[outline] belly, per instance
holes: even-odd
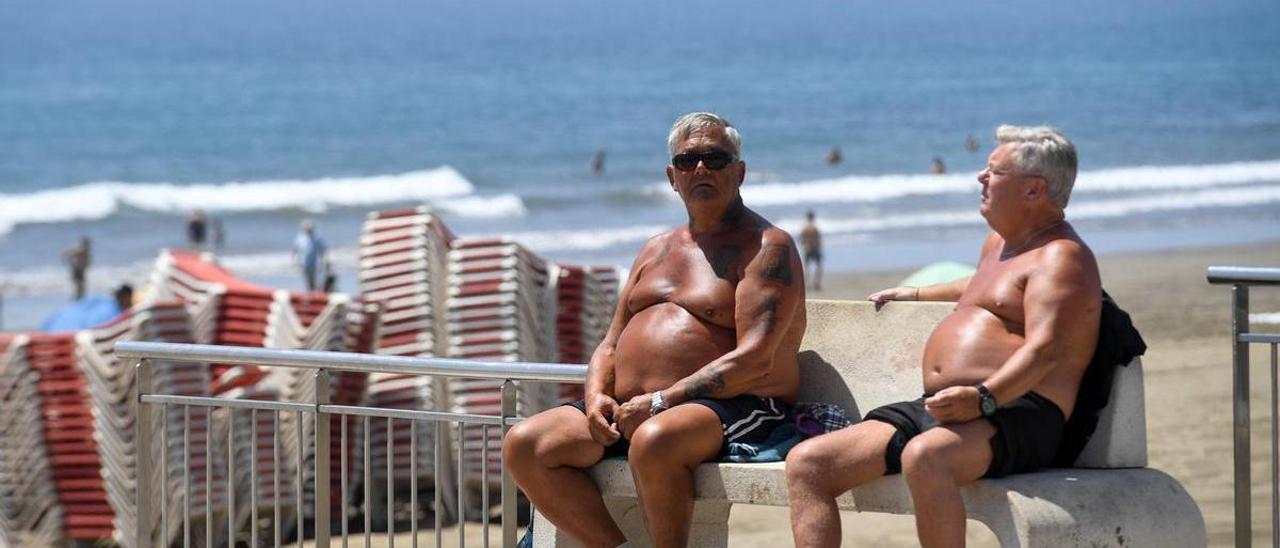
[[[1025,342],[1022,335],[1011,332],[1001,319],[987,310],[977,306],[962,305],[940,323],[930,336],[925,348],[922,366],[924,389],[929,394],[950,386],[965,385],[974,385],[983,381],[998,369]]]
[[[675,303],[661,303],[646,308],[633,316],[619,338],[615,355],[615,397],[621,402],[638,394],[664,389],[736,347],[736,338],[733,331],[702,321]]]

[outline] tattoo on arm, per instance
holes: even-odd
[[[765,280],[778,282],[787,287],[791,286],[793,279],[790,257],[790,248],[782,245],[769,245],[762,251],[763,257],[763,267],[762,272]]]
[[[760,309],[766,332],[771,332],[776,328],[778,321],[778,310],[780,303],[780,298],[777,294],[767,295],[761,305]]]
[[[725,383],[721,374],[718,370],[714,368],[704,373],[700,374],[686,384],[685,393],[688,399],[694,399],[706,397],[725,388]]]

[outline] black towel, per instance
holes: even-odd
[[[1098,341],[1091,361],[1083,377],[1077,396],[1073,413],[1065,426],[1063,437],[1052,465],[1058,467],[1071,467],[1096,430],[1101,411],[1108,403],[1117,366],[1126,366],[1136,357],[1144,354],[1147,347],[1140,334],[1134,326],[1128,313],[1121,309],[1104,290],[1102,298]]]

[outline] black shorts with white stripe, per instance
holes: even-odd
[[[708,407],[716,413],[722,424],[723,439],[721,449],[722,456],[726,453],[729,443],[760,443],[768,439],[775,428],[792,420],[792,406],[784,401],[774,398],[749,395],[742,395],[725,399],[700,398],[687,401],[682,404],[698,404]],[[582,399],[566,404],[585,412],[585,405]],[[625,455],[625,450],[620,454]]]

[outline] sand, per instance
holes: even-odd
[[[1233,543],[1233,500],[1230,311],[1230,287],[1209,285],[1205,278],[1208,265],[1280,265],[1280,242],[1237,247],[1194,249],[1098,257],[1105,289],[1131,314],[1149,347],[1144,359],[1149,465],[1173,475],[1187,488],[1205,515],[1209,546],[1227,546]],[[1252,371],[1253,534],[1258,546],[1271,543],[1270,510],[1270,356],[1267,347],[1254,348]],[[792,545],[786,509],[736,505],[731,518],[731,547],[773,547]],[[845,546],[915,546],[914,520],[907,517],[844,513]],[[874,290],[894,285],[910,272],[828,275],[822,291],[809,297],[861,299]],[[1251,312],[1280,312],[1280,288],[1255,288],[1251,293]],[[983,525],[971,521],[968,534],[970,546],[996,546],[994,536]],[[1256,330],[1278,332],[1280,325],[1255,325]]]

